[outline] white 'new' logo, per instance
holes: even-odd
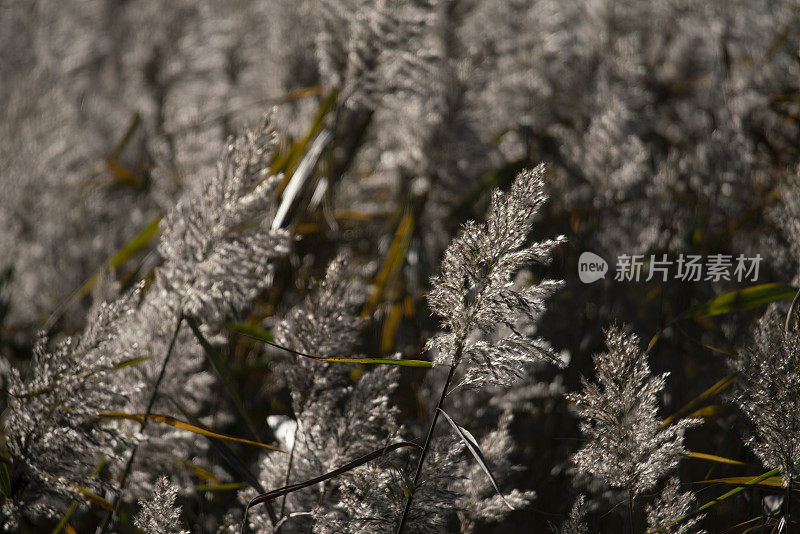
[[[580,280],[584,283],[592,283],[604,277],[608,270],[608,264],[603,258],[598,255],[591,252],[584,252],[579,256],[578,267],[578,273]]]

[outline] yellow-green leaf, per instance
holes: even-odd
[[[201,485],[195,486],[195,491],[233,491],[241,489],[248,486],[248,482],[238,482],[234,483],[221,484],[205,485]]]
[[[707,460],[719,463],[729,464],[732,465],[747,466],[748,464],[740,461],[734,460],[719,456],[705,453],[694,452],[692,451],[687,451],[686,455],[693,458]]]
[[[738,377],[738,373],[734,373],[728,375],[717,382],[688,403],[676,412],[665,419],[661,426],[666,426],[685,413],[695,408],[698,404],[729,387]]]
[[[708,418],[717,416],[725,413],[729,411],[727,407],[720,405],[710,405],[698,409],[688,415],[687,417],[692,418]]]
[[[197,476],[213,484],[220,484],[220,480],[212,473],[201,467],[185,460],[177,457],[178,464],[179,463],[190,470]]]
[[[100,271],[107,268],[117,269],[125,263],[131,257],[146,246],[159,232],[159,224],[164,215],[158,215],[153,219],[137,234],[104,263],[102,269],[94,273],[77,292],[77,297],[81,298],[89,294],[100,277]]]
[[[114,508],[109,502],[102,497],[94,493],[83,487],[72,485],[78,491],[90,502],[101,507],[106,510],[110,511]]]
[[[402,269],[406,256],[416,225],[416,218],[414,212],[405,214],[398,225],[386,256],[373,282],[373,290],[361,313],[362,317],[368,317],[377,307],[389,283],[398,276]]]
[[[134,366],[145,361],[153,359],[156,356],[152,355],[151,356],[141,357],[124,360],[116,365],[113,370],[119,370],[127,367]]]
[[[233,437],[206,429],[166,415],[158,414],[131,414],[123,412],[108,412],[100,414],[101,417],[116,419],[124,419],[131,420],[143,423],[145,419],[151,419],[174,427],[183,430],[205,436],[232,441],[238,442],[280,452],[287,453],[284,450],[265,444],[242,438]]]
[[[752,477],[744,476],[737,476],[735,477],[728,477],[692,482],[695,484],[699,484],[722,483],[739,485],[742,484],[748,484]],[[778,487],[783,487],[783,480],[781,476],[771,476],[771,477],[764,479],[757,483],[756,485]]]

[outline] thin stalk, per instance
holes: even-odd
[[[630,534],[635,534],[634,527],[634,497],[632,492],[628,489],[628,508],[629,522]]]
[[[118,511],[121,501],[122,494],[127,480],[131,473],[138,446],[134,445],[119,484],[119,489],[115,497],[112,508],[105,516],[103,520],[96,530],[96,534],[104,534],[106,533]],[[159,387],[165,375],[167,366],[173,351],[181,325],[184,319],[183,313],[178,320],[167,351],[148,403],[145,414],[149,415],[151,412],[158,394]],[[148,422],[148,418],[144,417],[140,425],[140,432],[146,428]]]
[[[296,438],[292,445],[288,462],[284,485],[288,487],[290,480],[290,475],[293,463],[294,454],[296,445]],[[285,507],[287,495],[283,495],[281,505],[279,516],[282,519],[284,516],[285,511]],[[276,532],[278,529],[276,526]]]
[[[433,418],[429,428],[419,460],[413,481],[413,488],[408,498],[396,532],[396,534],[401,534],[406,523],[413,499],[422,471],[425,459],[430,448],[431,441],[442,405],[447,395],[449,385],[454,375],[455,370],[461,358],[463,347],[463,341],[458,346],[447,378],[443,386],[441,395],[433,413]]]
[[[795,296],[791,304],[787,313],[785,324],[785,332],[788,333],[790,329],[791,324],[791,320],[795,310],[800,303],[800,289]]]
[[[789,534],[792,530],[791,523],[792,525],[791,508],[791,502],[792,482],[791,477],[786,488],[786,515],[787,519],[786,526],[786,530],[787,534]]]

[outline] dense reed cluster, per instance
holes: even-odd
[[[800,4],[762,0],[663,1],[449,0],[175,0],[34,0],[0,3],[0,527],[9,532],[181,533],[367,533],[509,532],[608,533],[791,532],[800,526],[800,292]]]

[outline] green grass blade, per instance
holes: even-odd
[[[159,234],[160,229],[160,225],[163,215],[159,215],[154,218],[135,236],[110,258],[107,266],[116,269],[123,265],[127,260],[137,252],[146,246],[153,238]]]
[[[11,487],[10,478],[7,466],[5,462],[0,462],[0,493],[7,497],[11,497]]]
[[[43,327],[45,331],[49,331],[72,304],[77,300],[89,295],[100,278],[101,273],[106,269],[111,268],[116,269],[123,265],[131,257],[146,246],[159,232],[159,224],[164,215],[158,215],[145,227],[112,256],[102,264],[100,268],[79,288],[57,306],[48,319]]]
[[[475,205],[495,187],[503,187],[512,181],[517,174],[526,168],[528,164],[526,158],[509,162],[498,168],[489,172],[484,175],[481,182],[468,192],[459,200],[455,204],[450,213],[450,218],[454,220],[460,221],[467,218],[471,215]]]
[[[105,269],[117,269],[127,262],[132,256],[148,245],[153,238],[159,234],[159,225],[164,215],[158,215],[153,219],[138,233],[103,264],[102,268],[93,274],[81,287],[77,293],[77,297],[81,298],[89,294],[99,279],[101,271]]]
[[[277,157],[270,167],[270,174],[275,175],[281,172],[285,172],[286,178],[283,184],[279,187],[278,192],[281,194],[311,141],[322,129],[324,120],[328,113],[333,110],[339,93],[338,89],[333,89],[328,95],[320,104],[305,136],[291,145],[288,149]]]
[[[654,534],[680,522],[687,518],[699,513],[740,492],[748,486],[756,485],[780,473],[780,468],[776,468],[757,477],[751,479],[744,483],[744,485],[738,487],[703,505],[695,510],[653,530],[647,532],[647,534]]]
[[[78,506],[78,502],[73,500],[70,505],[66,513],[55,527],[51,533],[52,534],[59,534],[66,526],[73,513],[74,513]]]
[[[682,319],[706,317],[721,315],[757,307],[774,302],[783,301],[791,301],[799,294],[797,288],[777,283],[769,283],[750,287],[721,295],[704,303],[699,304],[688,309],[671,321],[667,326]],[[652,337],[648,345],[646,352],[650,351],[666,328],[666,325]],[[719,349],[710,348],[714,351]]]
[[[719,315],[756,307],[773,302],[782,301],[791,301],[797,293],[797,289],[781,284],[771,283],[751,287],[721,295],[709,301],[693,307],[682,313],[678,318],[680,319],[711,316]]]
[[[388,285],[398,276],[402,269],[416,226],[417,218],[413,212],[404,215],[398,226],[386,256],[372,284],[374,288],[360,316],[369,317],[378,306]]]
[[[134,112],[131,116],[127,127],[123,135],[110,151],[108,155],[109,158],[118,159],[130,141],[134,133],[141,122],[141,117],[139,112]]]
[[[295,170],[312,139],[322,130],[325,117],[334,109],[339,94],[339,90],[334,88],[321,103],[311,123],[309,130],[299,144],[298,144],[290,155],[285,171],[287,175],[293,174]]]

